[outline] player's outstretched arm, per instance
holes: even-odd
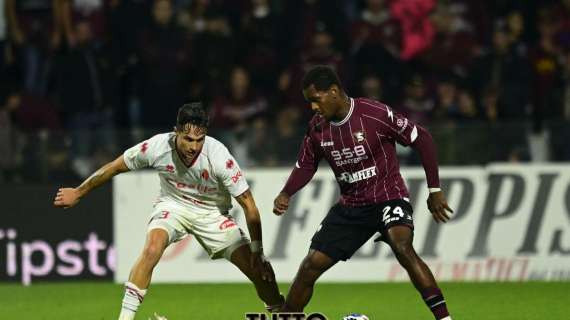
[[[260,215],[251,191],[248,189],[240,195],[235,198],[241,206],[243,208],[251,240],[250,248],[252,252],[251,259],[251,266],[255,271],[260,273],[263,280],[270,281],[274,281],[275,277],[272,267],[264,256],[263,252],[262,237],[262,232]]]
[[[432,214],[434,220],[438,223],[442,222],[445,223],[450,219],[449,214],[454,212],[449,206],[443,192],[440,188],[439,179],[438,164],[435,144],[431,135],[428,131],[420,126],[417,126],[417,137],[411,146],[419,153],[426,176],[426,178],[430,192],[427,202],[428,208]]]
[[[122,154],[117,159],[104,165],[89,177],[79,186],[75,188],[60,188],[54,200],[54,206],[58,207],[67,208],[75,206],[83,196],[90,192],[90,191],[106,182],[116,175],[123,172],[129,171],[129,169],[126,165]]]

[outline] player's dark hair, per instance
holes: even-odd
[[[206,110],[201,102],[193,102],[182,105],[178,111],[176,125],[176,129],[182,132],[187,124],[191,124],[202,127],[207,128],[209,123],[209,118],[208,114]]]
[[[329,89],[332,85],[336,85],[342,89],[342,86],[338,77],[335,71],[330,66],[322,65],[317,65],[310,69],[305,75],[303,79],[302,85],[304,90],[313,85],[317,91],[324,91]]]

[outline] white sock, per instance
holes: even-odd
[[[453,319],[449,316],[446,317],[440,320],[451,320]]]
[[[139,288],[134,284],[130,282],[125,282],[125,293],[124,297],[122,301],[122,305],[121,312],[119,316],[119,320],[133,320],[140,304],[141,304],[147,291]]]

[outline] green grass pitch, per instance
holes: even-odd
[[[487,320],[570,319],[570,282],[532,282],[526,283],[441,283],[452,316],[457,320]],[[0,319],[83,319],[117,319],[123,292],[122,286],[109,283],[76,282],[72,283],[38,283],[26,288],[17,284],[0,284]],[[244,312],[261,312],[262,304],[256,297],[252,286],[247,284],[158,284],[152,286],[136,318],[145,320],[155,312],[167,316],[169,320],[188,319],[209,319],[222,320],[245,319]],[[310,312],[321,311],[331,320],[338,320],[350,312],[359,312],[368,315],[371,320],[420,319],[434,319],[410,283],[321,284],[317,284],[313,298],[306,311]],[[282,283],[281,290],[286,293],[288,285]]]

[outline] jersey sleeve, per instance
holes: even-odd
[[[233,197],[237,197],[249,189],[249,186],[241,169],[234,157],[232,156],[227,148],[223,147],[215,151],[212,163],[217,177],[222,183]]]
[[[428,187],[439,187],[440,182],[439,179],[437,155],[435,145],[431,136],[427,130],[411,121],[401,114],[394,112],[386,106],[386,123],[383,133],[393,138],[400,144],[406,146],[410,146],[419,152],[421,160],[426,176]]]
[[[318,168],[318,165],[323,155],[316,149],[309,131],[304,138],[299,152],[295,166],[288,179],[282,191],[291,196],[306,185],[311,180]]]
[[[387,136],[392,138],[400,144],[406,146],[411,145],[418,137],[418,130],[417,125],[401,114],[393,111],[390,107],[386,106],[385,105],[386,111],[380,114],[381,118],[380,120],[383,124],[380,128],[380,133]]]
[[[131,170],[135,170],[150,167],[152,167],[154,162],[158,147],[158,141],[157,136],[155,136],[138,144],[126,150],[123,155],[126,166]]]

